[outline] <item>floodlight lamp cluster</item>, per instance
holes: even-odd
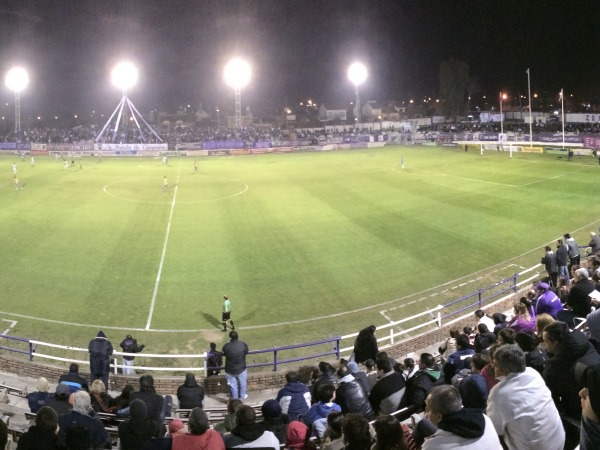
[[[247,85],[251,77],[251,68],[247,61],[239,58],[232,58],[226,65],[224,69],[224,79],[229,86],[235,89],[240,89]]]
[[[15,67],[8,72],[5,79],[6,86],[11,90],[17,93],[25,89],[29,83],[29,77],[28,73],[24,68],[20,67]]]

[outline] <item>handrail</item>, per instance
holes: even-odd
[[[465,317],[462,313],[473,308],[481,309],[484,303],[489,306],[504,300],[518,291],[519,287],[538,277],[538,273],[519,281],[520,277],[539,268],[542,264],[536,264],[528,269],[460,298],[399,320],[376,326],[379,331],[390,329],[388,334],[381,333],[377,340],[383,350],[413,332],[421,330],[425,333],[433,325],[439,328],[444,324],[451,323]],[[337,336],[310,342],[249,351],[249,355],[272,354],[271,358],[264,362],[256,362],[248,364],[248,368],[271,367],[273,371],[277,371],[279,365],[332,356],[337,359],[350,356],[358,332]],[[39,349],[46,347],[88,354],[87,348],[62,345],[36,340],[0,334],[0,339],[28,344],[28,350],[4,346],[0,348],[12,352],[28,355],[29,359],[38,358],[69,363],[74,362],[89,366],[89,359],[78,359],[42,353]],[[143,358],[161,359],[176,358],[202,360],[201,366],[188,367],[136,366],[137,370],[172,372],[198,372],[207,373],[207,352],[195,354],[143,354]],[[281,353],[289,350],[319,346],[330,344],[329,348],[304,355],[281,359]],[[140,356],[140,354],[114,351],[112,358],[112,370],[116,373],[125,366],[119,363],[120,356]],[[454,310],[446,312],[451,307],[474,297],[478,300]],[[509,285],[497,292],[493,292],[489,295],[482,295],[504,284]],[[412,324],[406,329],[396,330],[399,326],[408,323]],[[425,316],[431,316],[431,320],[415,321]],[[348,346],[342,347],[341,342],[346,342]],[[215,368],[211,367],[210,370],[223,369],[223,367]],[[508,292],[512,294],[497,298]]]

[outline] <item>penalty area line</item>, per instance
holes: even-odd
[[[181,163],[179,169],[177,176],[173,198],[170,211],[168,223],[163,246],[161,258],[156,279],[153,293],[150,306],[149,313],[146,325],[144,330],[150,330],[151,323],[160,281],[165,258],[166,254],[169,237],[171,228],[172,220],[179,184],[180,175],[181,171]]]

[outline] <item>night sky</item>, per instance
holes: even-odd
[[[340,0],[24,0],[0,2],[0,76],[17,63],[27,68],[32,81],[22,96],[23,114],[89,114],[93,109],[110,115],[121,95],[110,83],[110,69],[124,58],[137,64],[141,79],[128,95],[143,113],[153,109],[172,111],[181,105],[233,107],[233,92],[222,80],[223,66],[232,55],[244,56],[254,69],[252,82],[242,91],[242,101],[256,111],[267,112],[308,99],[336,106],[353,100],[354,90],[346,75],[348,64],[358,59],[369,67],[369,78],[361,89],[362,100],[402,100],[438,95],[440,63],[452,57],[468,62],[471,76],[477,77],[481,94],[493,95],[499,90],[527,94],[526,68],[531,68],[532,91],[558,93],[561,88],[583,100],[598,96],[600,89],[600,1],[564,1]],[[12,102],[13,94],[2,84],[0,103]]]

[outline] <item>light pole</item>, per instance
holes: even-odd
[[[530,148],[532,145],[532,111],[531,92],[530,73],[530,69],[528,68],[526,72],[527,72],[528,86],[528,91],[529,111],[529,118],[530,138]]]
[[[220,128],[220,110],[217,106],[215,109],[217,114],[217,128]]]
[[[357,126],[361,121],[361,114],[359,93],[358,86],[366,80],[367,76],[367,69],[361,62],[356,62],[351,64],[348,70],[348,77],[355,87],[356,99],[356,120]]]
[[[29,78],[27,71],[20,67],[15,67],[7,73],[5,81],[7,87],[15,92],[15,124],[14,129],[17,134],[21,128],[20,103],[20,92],[28,86]]]
[[[251,74],[251,70],[250,66],[246,61],[239,58],[232,58],[226,65],[224,69],[224,78],[227,84],[234,89],[235,99],[235,127],[239,129],[242,125],[241,114],[241,88],[246,86],[250,80]]]
[[[506,100],[507,96],[506,94],[501,92],[499,97],[500,101],[500,117],[501,131],[501,135],[500,139],[504,138],[503,137],[503,114],[502,110],[503,106],[503,100]]]

